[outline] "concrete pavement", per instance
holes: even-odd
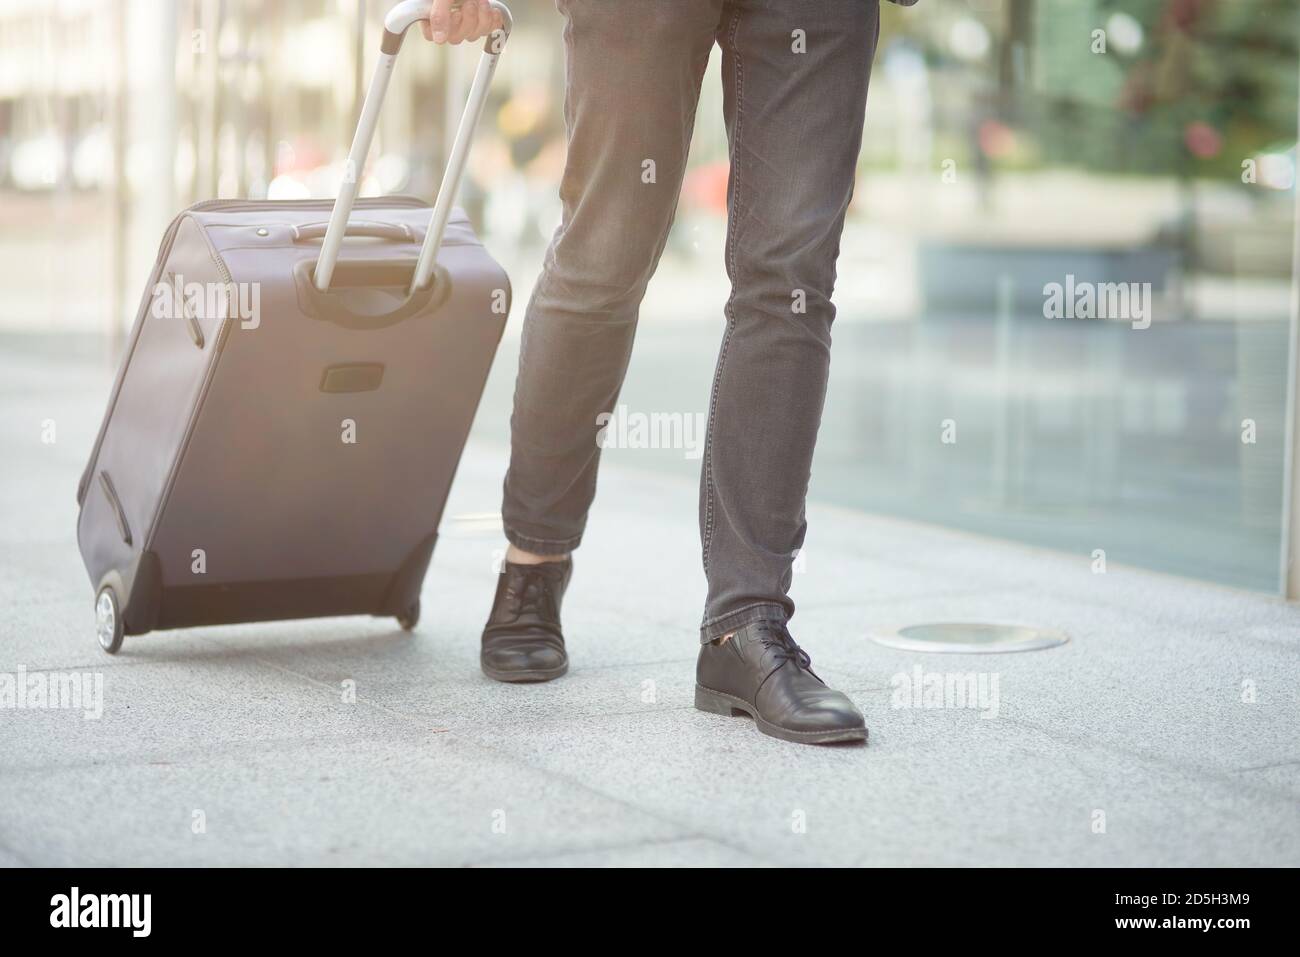
[[[465,456],[423,598],[424,622],[410,635],[390,621],[360,618],[202,629],[129,638],[116,659],[95,646],[90,592],[75,544],[75,484],[102,410],[109,371],[90,357],[3,342],[0,363],[0,674],[102,674],[103,717],[56,709],[0,709],[0,863],[12,865],[421,864],[878,865],[1300,865],[1300,609],[1263,597],[1117,567],[1094,575],[1089,556],[1047,552],[837,508],[812,506],[806,568],[796,577],[794,632],[826,680],[852,694],[872,728],[869,747],[803,748],[759,735],[748,720],[700,713],[692,707],[693,661],[703,586],[698,564],[694,482],[610,462],[565,609],[573,664],[570,676],[548,685],[504,686],[477,670],[477,636],[492,595],[503,446],[476,439]],[[1027,621],[1066,630],[1073,640],[1058,649],[1015,655],[921,655],[882,648],[864,637],[875,626],[961,618]],[[898,708],[891,680],[920,666],[926,674],[982,674],[999,682],[996,717],[986,708]],[[41,442],[50,420],[58,439]]]

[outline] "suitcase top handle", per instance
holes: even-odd
[[[404,223],[395,223],[349,220],[346,224],[346,236],[385,239],[400,242],[414,242],[417,237],[416,231]],[[327,234],[328,225],[325,221],[291,226],[293,241],[297,243],[321,239]]]
[[[342,244],[393,67],[407,29],[430,16],[432,0],[402,0],[387,13],[380,55],[365,98],[340,187],[328,224],[313,279],[317,290],[328,291]],[[490,34],[486,39],[451,150],[410,287],[412,292],[425,286],[433,275],[436,258],[463,172],[476,125],[482,113],[493,74],[513,24],[509,8],[498,0],[492,0],[491,7],[502,15],[503,28]]]

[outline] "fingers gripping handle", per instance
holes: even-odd
[[[329,287],[381,109],[398,51],[407,29],[428,17],[432,6],[431,0],[402,0],[386,16],[383,43],[371,82],[366,94],[337,199],[332,211],[313,279],[315,287],[323,291]],[[502,16],[503,27],[486,38],[463,114],[455,137],[412,282],[411,290],[422,288],[429,281],[464,168],[474,131],[486,101],[487,92],[500,55],[512,27],[512,16],[504,3],[492,0],[491,7]]]
[[[385,19],[385,28],[387,32],[396,36],[400,45],[400,38],[410,26],[428,19],[432,10],[432,0],[403,0],[390,10]],[[493,0],[490,4],[496,12],[501,15],[503,22],[502,30],[507,38],[512,28],[511,13],[504,3]],[[485,49],[493,43],[493,37],[489,36],[485,43]]]

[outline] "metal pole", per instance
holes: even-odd
[[[365,93],[365,72],[364,68],[365,54],[366,10],[366,0],[357,0],[356,15],[354,24],[353,75],[353,97],[351,117],[354,126],[359,120]]]
[[[276,166],[279,152],[277,135],[282,125],[279,121],[282,112],[283,72],[278,69],[280,52],[283,48],[284,24],[284,4],[276,2],[262,7],[263,22],[267,30],[266,42],[259,45],[263,110],[264,168],[267,190],[276,175]]]
[[[1288,357],[1282,488],[1281,544],[1279,560],[1279,590],[1290,601],[1300,600],[1300,520],[1300,480],[1295,461],[1300,442],[1300,418],[1297,414],[1297,389],[1300,384],[1300,168],[1293,189],[1295,197],[1293,231],[1293,258],[1288,339]],[[1297,122],[1300,129],[1300,102],[1297,106]]]
[[[218,171],[220,108],[220,83],[219,42],[223,17],[222,0],[201,0],[199,10],[202,42],[198,75],[198,106],[197,194],[205,198],[217,197]]]
[[[995,361],[996,400],[998,407],[994,425],[992,460],[992,485],[994,501],[1003,506],[1011,504],[1015,486],[1012,477],[1012,423],[1014,416],[1013,406],[1017,401],[1013,389],[1012,348],[1015,285],[1011,276],[1004,274],[997,277],[996,288]]]
[[[110,246],[109,343],[112,355],[116,360],[125,344],[126,281],[127,263],[127,227],[129,191],[126,169],[127,143],[127,0],[116,0],[110,10],[114,76],[109,85],[110,138],[112,157],[112,175],[110,217]]]
[[[381,53],[376,63],[375,71],[366,95],[338,194],[331,215],[314,276],[316,287],[322,291],[328,289],[346,229],[346,224],[357,194],[371,142],[395,62],[395,54]]]
[[[485,51],[480,57],[467,101],[455,136],[431,217],[429,229],[418,260],[411,286],[412,291],[424,287],[432,274],[435,260],[452,208],[467,159],[475,128],[483,110],[499,54]]]
[[[429,14],[429,0],[403,0],[385,17],[385,41],[364,101],[339,192],[333,207],[314,274],[314,285],[323,292],[328,289],[346,231],[346,225],[358,191],[361,177],[403,35],[409,27]],[[492,0],[492,6],[503,16],[503,28],[485,40],[469,95],[432,213],[410,288],[411,292],[423,287],[430,278],[469,150],[474,129],[486,103],[488,89],[503,47],[511,29],[512,21],[509,9],[498,0]]]

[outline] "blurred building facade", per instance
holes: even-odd
[[[857,192],[842,247],[833,382],[812,491],[824,499],[1070,550],[1089,568],[1120,561],[1265,591],[1286,591],[1294,388],[1297,91],[1300,12],[1292,0],[927,0],[907,11],[886,4]],[[167,220],[185,204],[208,197],[328,197],[336,187],[377,44],[387,0],[0,0],[0,330],[99,337],[120,343]],[[522,305],[559,212],[555,189],[563,159],[561,19],[549,1],[518,0],[515,30],[461,197],[492,249],[509,267]],[[625,394],[628,402],[666,411],[702,411],[726,293],[722,260],[727,152],[715,55],[705,87],[678,223],[644,311],[643,343]],[[478,54],[471,46],[444,57],[415,39],[404,48],[362,192],[434,195],[451,122]],[[487,396],[481,431],[503,439],[508,393]],[[699,464],[665,449],[636,459],[651,468],[690,472]],[[1123,288],[1141,296],[1114,315],[1084,300]]]

